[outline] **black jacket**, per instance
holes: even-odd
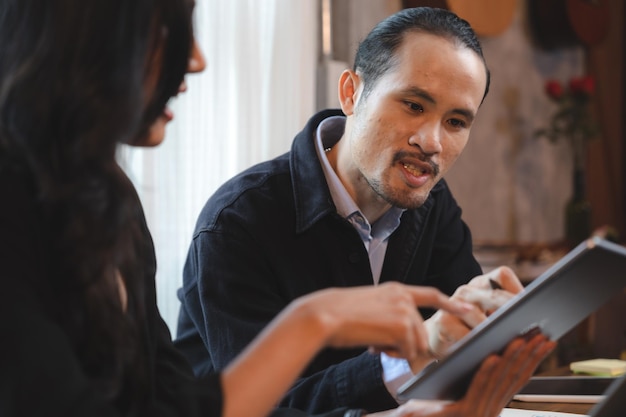
[[[291,301],[300,296],[323,288],[371,285],[373,280],[367,253],[356,229],[336,212],[315,148],[314,138],[317,126],[326,117],[341,115],[340,111],[328,110],[315,115],[296,137],[289,153],[250,168],[228,181],[210,198],[199,216],[184,271],[183,287],[179,291],[181,307],[176,345],[186,354],[198,376],[221,369],[241,351],[273,317]],[[390,237],[380,282],[393,280],[416,285],[434,286],[449,294],[482,271],[472,254],[470,231],[461,219],[461,212],[444,181],[439,182],[421,208],[403,212],[400,227]],[[281,404],[315,413],[343,406],[367,409],[370,413],[398,406],[384,385],[379,357],[361,349],[342,350],[328,349],[319,354]]]

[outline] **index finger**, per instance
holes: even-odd
[[[458,298],[450,298],[434,287],[426,287],[408,286],[409,293],[410,293],[416,306],[421,307],[430,307],[443,310],[455,315],[463,315],[473,310],[476,306]]]

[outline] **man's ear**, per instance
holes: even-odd
[[[339,80],[339,100],[342,110],[345,115],[351,115],[353,112],[360,92],[361,82],[360,76],[353,71],[346,68],[342,73]]]

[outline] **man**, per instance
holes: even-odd
[[[415,285],[433,286],[477,305],[476,310],[460,318],[439,311],[426,321],[432,354],[410,362],[361,350],[326,350],[317,356],[281,404],[317,413],[345,405],[374,412],[398,406],[394,396],[399,385],[440,355],[522,287],[509,269],[496,270],[491,276],[480,276],[481,270],[473,256],[470,232],[461,219],[461,212],[443,178],[468,142],[470,129],[489,86],[489,74],[479,43],[470,27],[452,13],[438,9],[420,8],[403,10],[380,23],[359,46],[353,70],[344,70],[339,83],[340,110],[329,110],[316,114],[296,137],[290,153],[252,167],[227,182],[210,198],[199,217],[184,272],[177,343],[200,375],[223,368],[292,299],[322,288],[375,284],[394,280]],[[490,289],[490,278],[498,282],[501,289]],[[421,312],[427,318],[433,312]]]

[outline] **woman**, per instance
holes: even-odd
[[[427,338],[415,305],[446,309],[455,314],[466,314],[472,307],[427,288],[411,288],[396,284],[346,290],[333,289],[311,294],[291,304],[248,349],[222,373],[201,381],[194,378],[187,364],[172,346],[170,335],[156,308],[154,251],[136,192],[114,159],[118,143],[153,146],[162,140],[164,125],[172,116],[165,103],[180,91],[185,71],[198,72],[205,66],[192,38],[191,17],[193,4],[186,0],[47,0],[0,0],[0,191],[5,196],[0,209],[0,261],[3,267],[0,300],[0,415],[121,416],[261,416],[267,414],[317,350],[324,346],[345,347],[371,344],[372,349],[409,357],[427,351]],[[383,415],[495,415],[525,379],[489,394],[490,401],[480,395],[487,381],[513,376],[522,369],[533,369],[553,345],[539,336],[528,343],[514,341],[502,357],[490,357],[464,400],[453,404],[438,402],[411,402]],[[344,415],[344,409],[327,415]]]

